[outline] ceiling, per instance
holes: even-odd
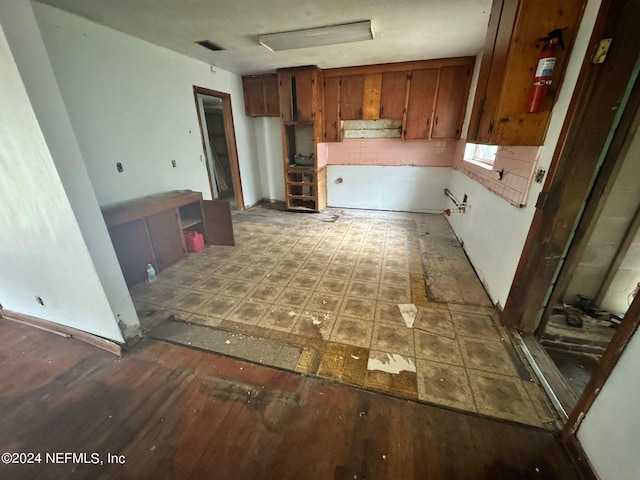
[[[98,23],[238,74],[250,74],[272,72],[278,68],[312,64],[324,68],[475,55],[480,51],[484,42],[492,0],[317,0],[315,2],[300,0],[38,0]],[[260,45],[257,40],[260,35],[371,19],[376,36],[374,40],[337,45],[273,52]],[[193,42],[208,39],[226,50],[213,52]]]

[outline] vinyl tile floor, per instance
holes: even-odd
[[[554,430],[558,424],[545,396],[517,352],[447,222],[441,215],[330,209],[321,214],[289,213],[265,205],[234,214],[235,247],[209,246],[159,273],[157,282],[138,284],[130,290],[143,327],[150,336],[219,352],[406,398]]]

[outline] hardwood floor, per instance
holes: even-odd
[[[0,321],[0,452],[40,452],[42,462],[28,465],[0,465],[0,478],[199,479],[568,479],[580,478],[558,439],[546,431],[459,413],[261,366],[149,339],[119,358],[85,344],[5,320]],[[101,460],[103,464],[79,463],[61,453],[87,454],[86,462]],[[124,463],[108,463],[108,454],[119,456]]]

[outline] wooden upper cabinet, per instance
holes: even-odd
[[[365,79],[364,75],[348,75],[340,78],[340,120],[359,120],[363,118],[363,112],[365,85],[364,81]]]
[[[412,70],[409,85],[409,94],[402,138],[408,140],[426,139],[430,139],[438,81],[439,69]]]
[[[433,124],[430,138],[436,140],[456,139],[460,137],[466,106],[472,71],[472,66],[464,66],[443,67],[440,72]]]
[[[494,0],[492,6],[467,139],[473,142],[500,145],[543,145],[555,97],[560,85],[574,38],[587,0],[565,0],[561,2],[554,0]],[[527,113],[527,102],[541,50],[545,42],[539,40],[555,29],[562,29],[566,50],[558,48],[552,82],[548,90],[542,111],[535,113]]]
[[[281,119],[285,122],[305,122],[310,123],[314,121],[314,118],[319,105],[321,90],[319,86],[319,71],[315,68],[306,67],[282,70],[278,72],[278,83]]]
[[[243,88],[245,104],[245,111],[247,116],[279,116],[278,82],[276,74],[264,75],[248,76],[242,77],[243,81]]]
[[[324,80],[324,141],[329,142],[335,142],[340,141],[339,97],[340,80],[339,77],[329,77]]]
[[[381,87],[379,113],[379,118],[384,119],[402,119],[404,114],[409,73],[408,71],[394,71],[392,72],[384,72],[381,76]]]
[[[403,120],[402,140],[459,139],[468,97],[471,77],[475,60],[474,56],[457,58],[340,68],[323,71],[324,83],[324,141],[332,142],[341,140],[340,129],[342,120],[369,120],[390,119]]]

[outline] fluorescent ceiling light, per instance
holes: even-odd
[[[370,40],[374,38],[374,33],[371,24],[371,20],[359,22],[308,29],[284,32],[264,35],[259,37],[259,43],[272,51],[276,51],[320,46]]]

